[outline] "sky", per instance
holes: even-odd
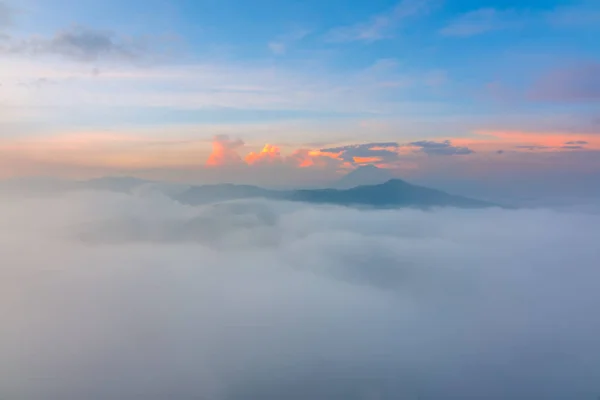
[[[401,178],[440,183],[473,181],[503,184],[517,177],[527,185],[544,182],[562,192],[555,178],[585,187],[600,173],[600,42],[600,5],[597,1],[535,0],[373,0],[369,1],[183,0],[90,1],[86,0],[0,0],[0,178],[47,175],[75,178],[125,174],[166,180],[200,182],[241,182],[265,185],[314,185],[328,182],[359,166],[370,164],[391,169]]]

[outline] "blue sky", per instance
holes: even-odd
[[[556,154],[562,138],[588,142],[584,151],[595,151],[600,124],[600,40],[600,3],[593,1],[526,1],[378,0],[370,1],[178,0],[86,1],[64,0],[0,0],[0,80],[0,124],[6,149],[48,148],[62,142],[57,158],[70,157],[63,148],[72,148],[72,138],[113,149],[127,143],[198,143],[198,160],[208,157],[215,135],[227,135],[247,142],[243,152],[260,149],[264,143],[272,143],[288,153],[318,142],[331,146],[392,141],[402,144],[425,140],[471,145],[475,154],[520,152],[521,146],[545,147]],[[140,158],[136,148],[128,145],[129,157]],[[595,168],[585,156],[586,168]]]

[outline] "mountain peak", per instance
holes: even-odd
[[[378,170],[382,169],[372,164],[367,164],[369,165],[364,165],[360,166],[350,173],[357,171],[358,170]]]
[[[351,171],[339,180],[335,185],[336,188],[341,189],[346,189],[361,186],[382,184],[394,179],[394,175],[387,169],[381,168],[371,164],[367,165],[361,166]]]

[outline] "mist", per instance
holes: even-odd
[[[0,199],[0,398],[10,400],[204,399],[208,400],[275,399],[596,399],[600,393],[600,319],[598,315],[600,270],[600,214],[542,209],[512,210],[367,210],[259,200],[228,202],[197,207],[184,206],[155,191],[128,194],[82,191],[42,198],[11,196]]]

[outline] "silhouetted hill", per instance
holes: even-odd
[[[410,184],[397,178],[380,185],[359,186],[348,190],[327,189],[279,191],[244,185],[213,185],[193,187],[174,198],[184,203],[193,205],[211,203],[220,201],[253,198],[261,198],[323,204],[328,204],[385,208],[406,207],[417,207],[421,208],[446,206],[466,208],[492,207],[494,204],[459,196],[456,196],[437,190]]]
[[[378,207],[404,207],[408,206],[419,207],[447,206],[462,207],[480,207],[493,206],[490,203],[453,195],[437,190],[410,184],[397,178],[383,184],[366,186],[359,186],[351,189],[343,190],[328,189],[322,190],[302,190],[291,192],[287,199],[314,203],[324,203],[346,205],[360,205]]]

